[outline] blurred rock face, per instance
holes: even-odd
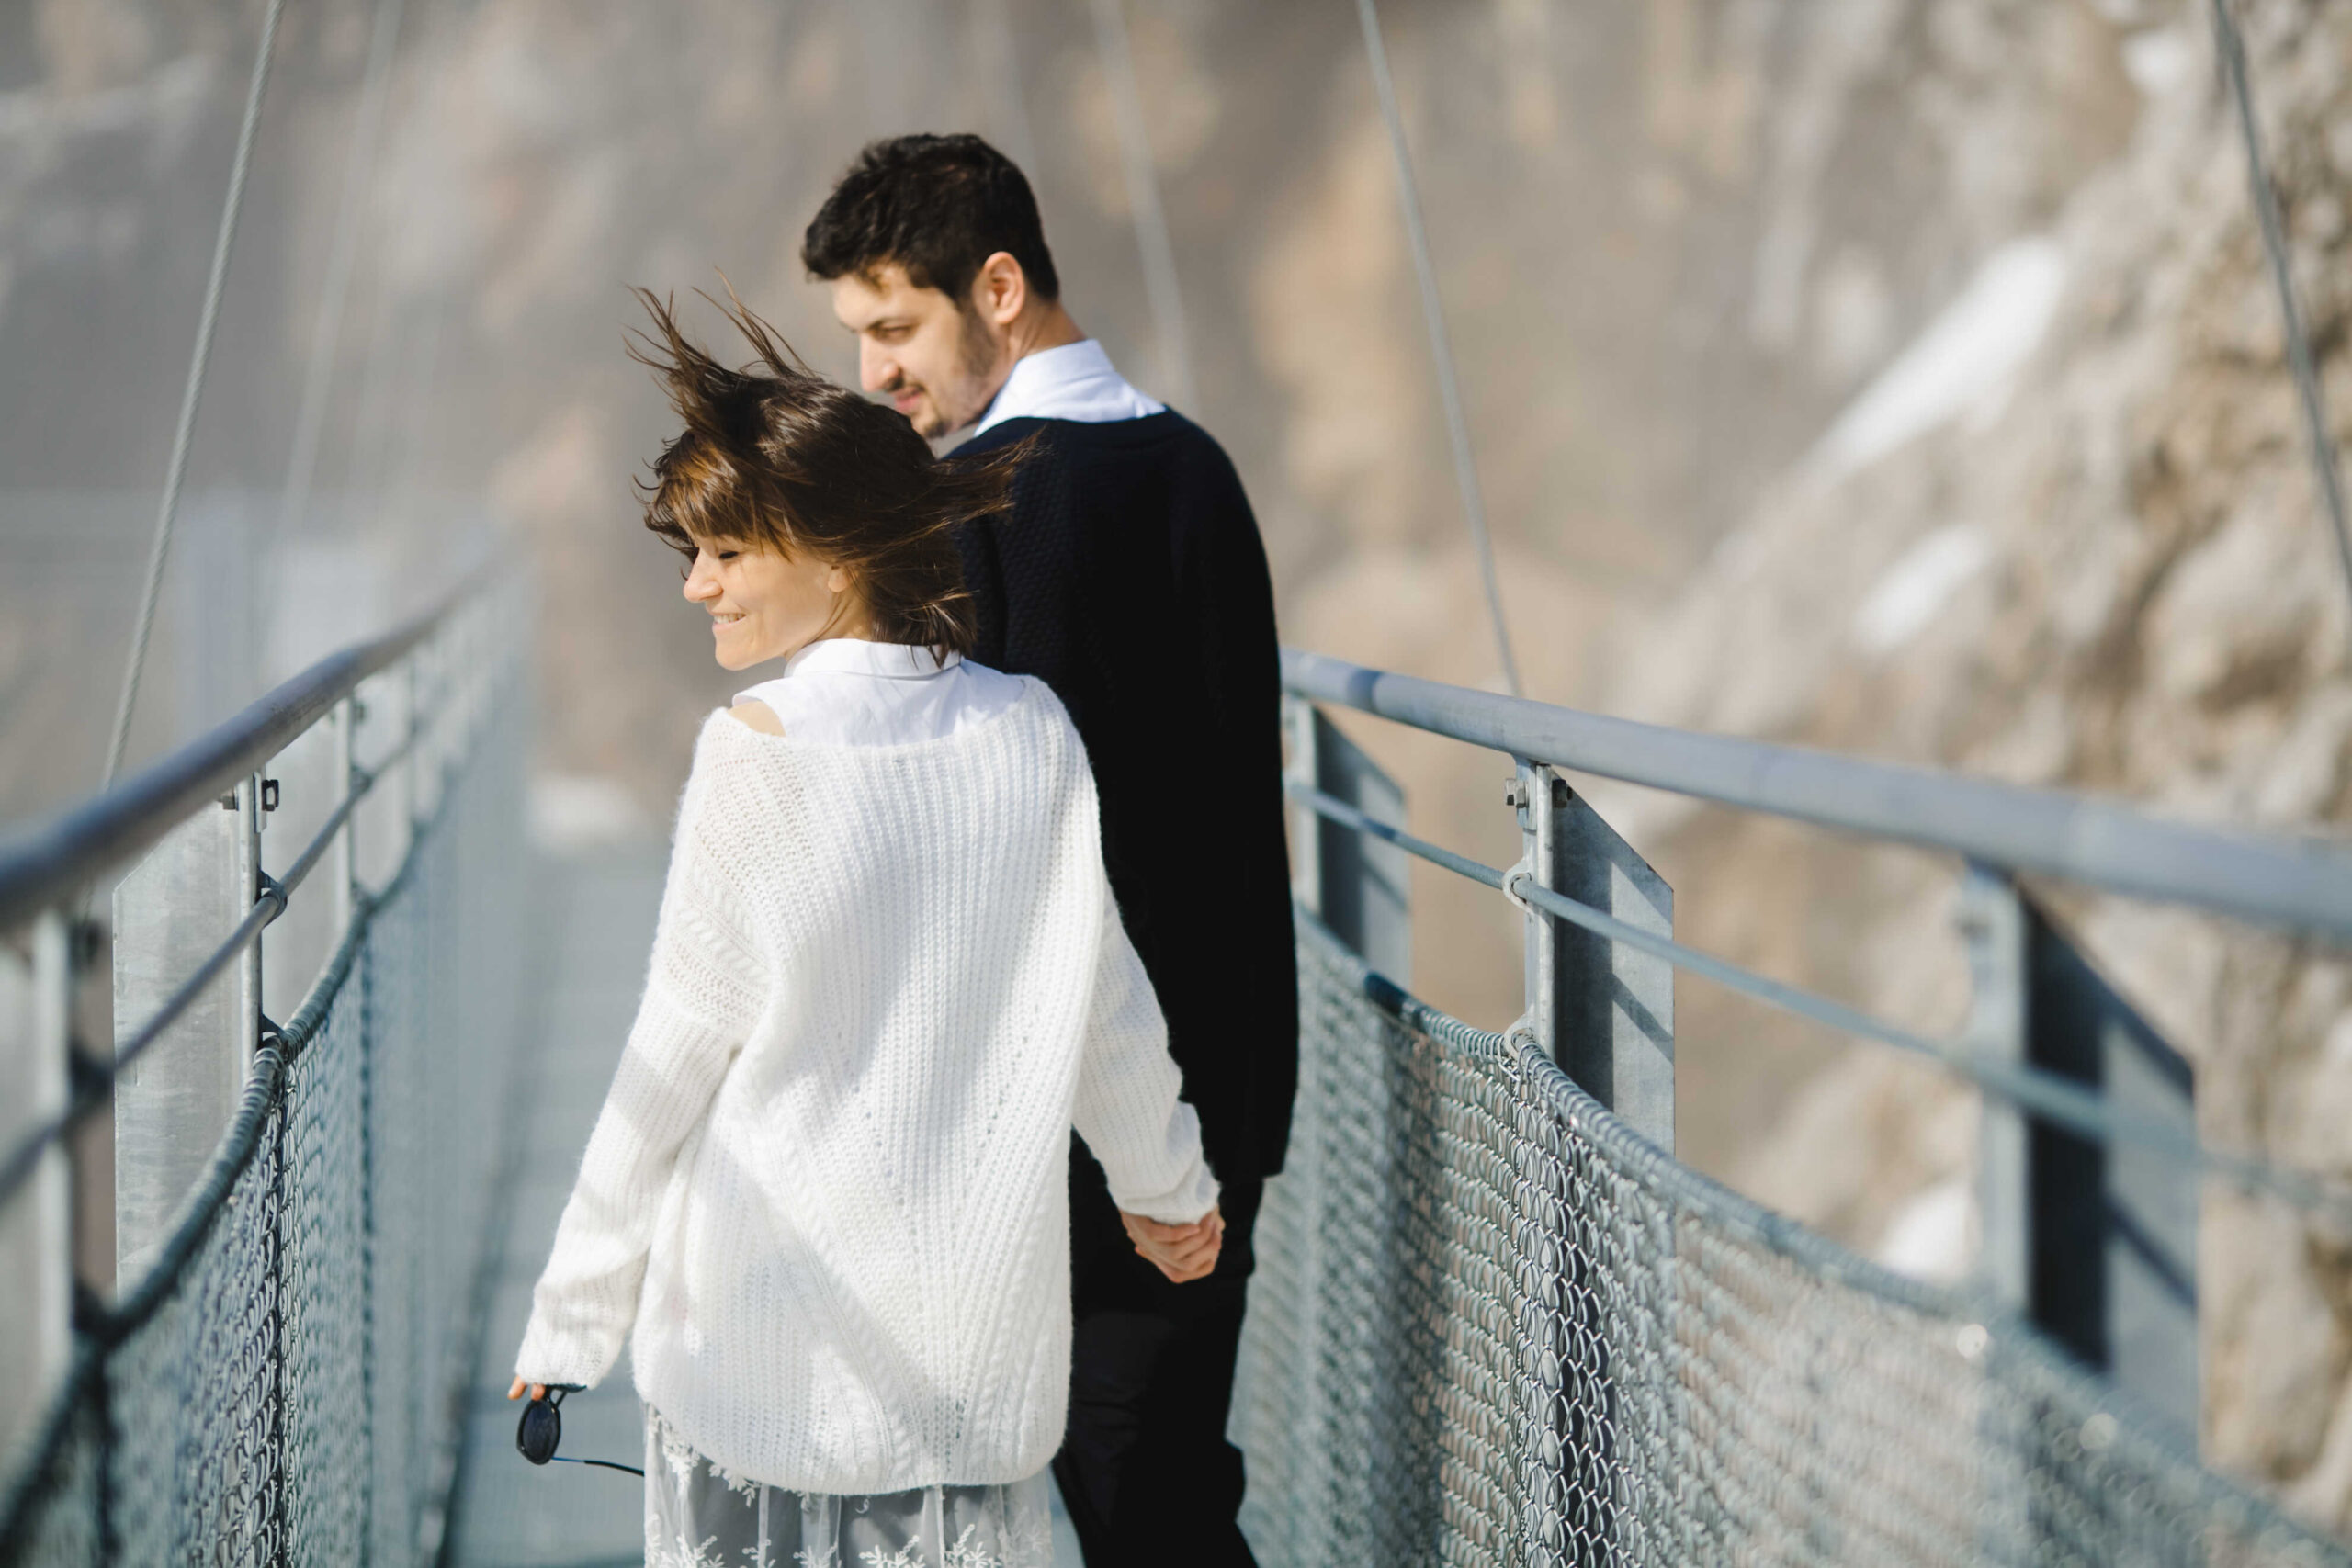
[[[1507,609],[1532,695],[1641,717],[2125,795],[2198,818],[2300,827],[2344,818],[2347,600],[2310,489],[2272,299],[2199,0],[1650,0],[1637,6],[1393,2],[1384,7],[1498,542]],[[277,495],[339,224],[360,225],[349,309],[334,339],[316,512],[257,546],[261,566],[310,534],[359,533],[418,592],[487,538],[541,584],[545,762],[567,780],[619,781],[657,818],[674,794],[698,713],[729,691],[628,488],[669,427],[620,344],[628,285],[737,289],[834,375],[855,361],[794,258],[801,225],[861,141],[904,129],[981,129],[1030,167],[1075,313],[1148,390],[1159,375],[1108,96],[1086,7],[1061,0],[842,0],[784,9],[746,0],[405,0],[379,149],[351,149],[377,4],[290,8],[191,479],[200,491]],[[1430,384],[1409,260],[1351,6],[1128,0],[1141,90],[1192,332],[1200,418],[1231,448],[1261,513],[1289,641],[1469,685],[1498,679]],[[130,492],[159,481],[260,6],[178,0],[45,0],[0,13],[0,475],[9,492]],[[1855,1244],[1928,1272],[1964,1267],[1973,1101],[1906,1063],[1835,1043],[1690,985],[1682,990],[1680,1147],[1702,1166]],[[1592,797],[1676,885],[1684,933],[1705,948],[1939,1030],[1966,1004],[1943,863],[1597,785]],[[2090,953],[2197,1063],[2207,1136],[2324,1169],[2346,1166],[2352,1043],[2342,965],[2235,927],[2052,892]],[[2209,1450],[2339,1525],[2352,1494],[2352,1258],[2290,1219],[2215,1193],[2204,1230]],[[6,807],[23,811],[87,787],[118,670],[124,552],[143,549],[134,504],[72,597],[32,588],[36,540],[0,532]],[[2240,0],[2306,299],[2338,412],[2352,411],[2345,356],[2352,16],[2320,0]],[[1417,989],[1489,1025],[1520,1010],[1516,916],[1484,890],[1416,870]],[[1373,725],[1350,727],[1408,785],[1418,830],[1496,863],[1516,858],[1500,759]]]
[[[1674,593],[1626,626],[1600,701],[1613,711],[2133,796],[2177,816],[2287,829],[2342,821],[2352,698],[2345,675],[2346,587],[2316,500],[2283,358],[2281,330],[2199,7],[2113,7],[2109,45],[2143,100],[2124,139],[2043,201],[2011,208],[2024,230],[1975,253],[1972,269],[1933,318]],[[2340,1111],[2352,1087],[2342,963],[2222,922],[2053,891],[2085,946],[2198,1064],[2201,1130],[2212,1144],[2338,1173],[2352,1156]],[[2223,1464],[2285,1481],[2297,1506],[2339,1529],[2352,1492],[2352,1405],[2344,1398],[2348,1264],[2344,1246],[2259,1204],[2215,1190],[2207,1197],[2202,1262],[2208,1450]],[[1669,860],[1702,852],[1705,876],[1745,896],[1678,904],[1710,945],[1792,959],[1895,1017],[1948,1028],[1965,998],[1951,965],[1896,959],[1887,934],[1930,956],[1949,877],[1919,863],[1860,863],[1838,897],[1783,875],[1786,834],[1771,825],[1694,820],[1677,830]],[[1966,1100],[1877,1055],[1855,1055],[1794,1092],[1777,1135],[1733,1158],[1744,1185],[1869,1245],[1967,1167]],[[2352,163],[2346,125],[2352,22],[2339,8],[2280,2],[2242,7],[2314,339],[2336,342],[2346,320],[2344,195]],[[1988,175],[1953,185],[1962,209],[2003,185]],[[2328,370],[2341,440],[2346,383],[2340,358]]]

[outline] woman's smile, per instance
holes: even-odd
[[[861,637],[871,629],[864,604],[849,573],[809,549],[790,556],[778,549],[738,540],[718,539],[699,543],[683,585],[684,597],[703,607],[710,618],[715,657],[722,667],[734,670],[788,656],[813,640],[829,637]]]

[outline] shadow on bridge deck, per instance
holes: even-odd
[[[513,1447],[517,1407],[503,1398],[529,1305],[530,1294],[635,1010],[652,937],[666,856],[659,846],[540,862],[534,899],[535,998],[526,1018],[539,1032],[509,1134],[522,1140],[517,1177],[493,1247],[492,1273],[447,1561],[457,1568],[601,1568],[642,1561],[641,1487],[634,1476],[582,1466],[529,1467]],[[605,1384],[565,1401],[563,1452],[572,1455],[641,1463],[641,1416],[625,1359]],[[1057,1568],[1080,1568],[1076,1540],[1056,1498]]]

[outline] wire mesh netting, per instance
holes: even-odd
[[[492,1194],[503,1089],[514,1041],[523,862],[514,826],[523,730],[511,713],[491,712],[399,875],[345,950],[349,961],[256,1059],[239,1115],[154,1272],[77,1333],[77,1360],[47,1440],[6,1491],[0,1563],[257,1564],[428,1563],[439,1550],[473,1331],[472,1296]]]
[[[1905,1281],[1728,1192],[1639,1139],[1569,1080],[1528,1038],[1476,1032],[1404,996],[1304,915],[1300,919],[1301,1079],[1290,1159],[1264,1201],[1234,1428],[1251,1467],[1245,1528],[1268,1568],[1405,1563],[1914,1563],[2317,1564],[2352,1560],[2197,1463],[2189,1448],[1984,1301]]]

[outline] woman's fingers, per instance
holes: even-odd
[[[1171,1280],[1182,1282],[1203,1277],[1213,1271],[1221,1251],[1220,1239],[1211,1235],[1193,1244],[1170,1250],[1164,1269]]]
[[[1183,1283],[1212,1273],[1220,1252],[1225,1225],[1220,1209],[1214,1208],[1200,1219],[1184,1224],[1168,1224],[1122,1210],[1121,1222],[1137,1252],[1173,1282]]]
[[[1204,1278],[1213,1273],[1217,1258],[1217,1250],[1212,1247],[1205,1254],[1191,1258],[1174,1269],[1162,1269],[1172,1281],[1181,1284]]]
[[[1139,1241],[1148,1238],[1166,1244],[1172,1244],[1216,1230],[1222,1231],[1222,1213],[1213,1208],[1209,1213],[1195,1221],[1182,1224],[1169,1224],[1123,1211],[1121,1216],[1123,1224],[1132,1237]]]
[[[1201,1247],[1197,1244],[1182,1247],[1169,1247],[1145,1240],[1138,1240],[1135,1246],[1137,1252],[1171,1279],[1176,1279],[1197,1268],[1201,1256]]]
[[[1171,1257],[1183,1263],[1190,1264],[1204,1256],[1214,1257],[1220,1245],[1220,1239],[1213,1234],[1205,1234],[1178,1244],[1169,1249]]]
[[[523,1379],[518,1376],[514,1380],[506,1397],[511,1401],[525,1397],[526,1391],[529,1398],[535,1401],[546,1397],[547,1385],[533,1383],[526,1386]]]

